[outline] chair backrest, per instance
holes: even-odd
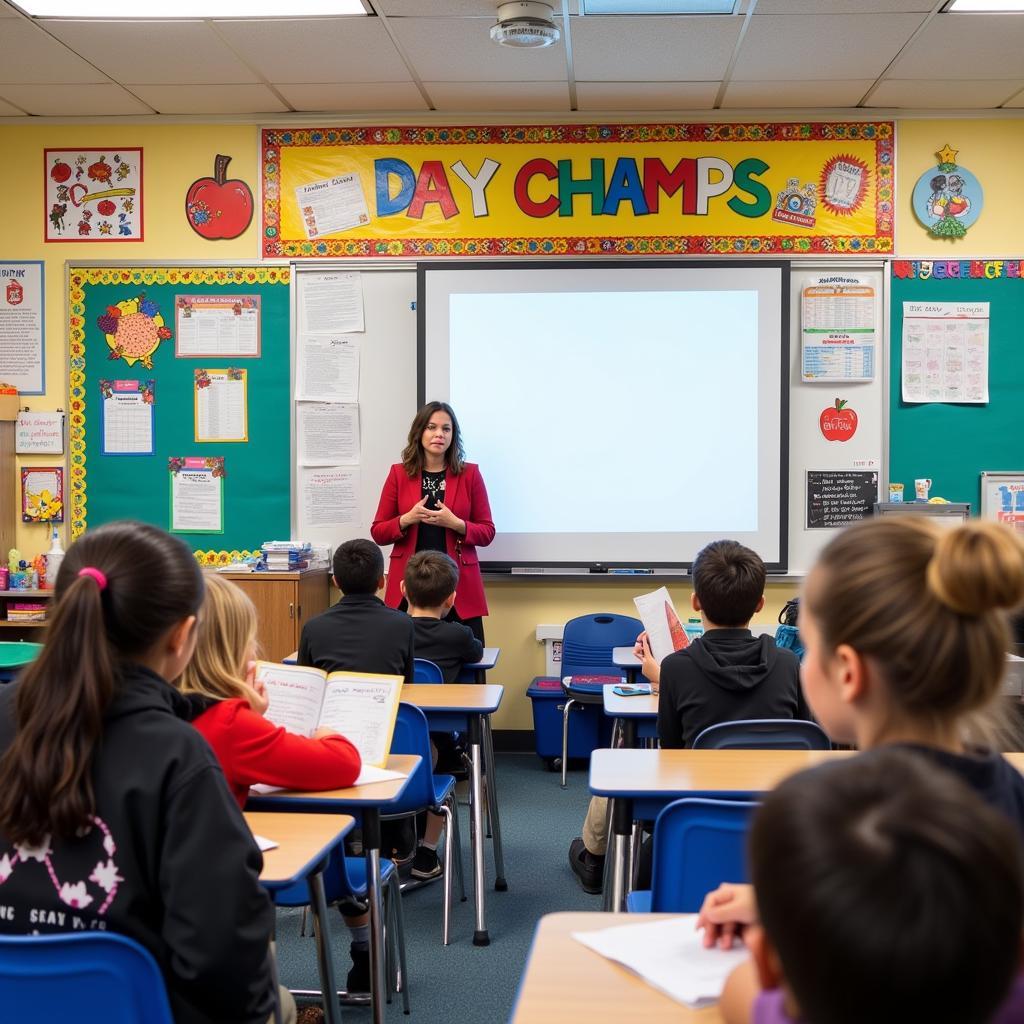
[[[756,806],[754,802],[688,798],[673,802],[662,810],[654,825],[651,912],[691,913],[699,910],[706,894],[723,882],[744,882],[747,878],[745,859],[745,839],[750,817]]]
[[[621,670],[612,663],[612,650],[616,647],[632,646],[643,627],[639,619],[633,617],[610,613],[599,613],[576,617],[565,624],[563,635],[560,675],[586,675],[621,674]]]
[[[828,750],[832,748],[829,738],[817,724],[809,721],[781,719],[745,720],[720,723],[703,730],[693,741],[693,749],[789,749]]]
[[[428,724],[425,716],[419,708],[410,704],[400,703],[392,739],[391,754],[413,754],[421,756],[421,763],[412,775],[400,802],[382,809],[383,816],[402,815],[434,805],[434,791],[432,773],[432,752]]]
[[[73,1021],[80,1024],[174,1024],[162,975],[152,955],[134,940],[108,931],[38,936],[0,936],[0,1004],[3,1020]]]
[[[443,673],[439,666],[435,663],[427,659],[414,658],[414,683],[424,683],[439,684],[444,682]]]

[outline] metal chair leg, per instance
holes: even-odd
[[[397,946],[398,958],[397,989],[402,993],[403,1011],[405,1015],[410,1015],[410,1004],[403,910],[400,887],[396,870],[392,879],[394,886],[392,904],[392,910],[394,917],[394,935]]]
[[[443,945],[448,946],[450,939],[450,919],[452,888],[452,875],[455,870],[453,859],[453,834],[452,811],[447,801],[442,804],[440,809],[446,820],[445,829],[444,863],[443,880]]]
[[[455,864],[459,889],[460,902],[465,902],[467,898],[464,883],[464,869],[462,857],[461,828],[458,810],[458,802],[453,790],[451,797],[451,803],[453,834],[453,840],[455,855]]]
[[[573,698],[567,698],[563,706],[563,725],[562,748],[561,783],[561,788],[565,789],[567,785],[568,736],[569,726],[569,716],[570,710],[576,702]]]

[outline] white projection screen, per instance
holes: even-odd
[[[480,464],[497,530],[493,544],[479,552],[484,568],[684,568],[706,542],[728,536],[756,549],[772,571],[787,569],[789,264],[776,262],[658,262],[647,263],[467,264],[420,265],[418,287],[418,399],[449,401],[460,421],[468,460]]]

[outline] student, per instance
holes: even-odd
[[[264,692],[252,682],[256,644],[257,616],[251,600],[232,582],[212,574],[207,580],[200,635],[193,656],[177,684],[180,691],[193,699],[198,715],[192,722],[214,750],[238,805],[243,808],[251,786],[260,783],[300,790],[322,790],[348,787],[358,777],[361,765],[359,752],[345,737],[326,727],[316,730],[313,739],[293,734],[262,717],[269,705]]]
[[[761,922],[743,933],[752,958],[729,976],[719,1007],[724,1024],[864,1024],[903,1024],[913,1021],[989,1024],[1001,1004],[1000,1022],[1024,1020],[1024,987],[1010,988],[1020,967],[1024,892],[1018,834],[1006,817],[982,802],[962,781],[911,752],[892,747],[798,773],[769,794],[754,816],[749,839],[749,861]]]
[[[135,939],[151,952],[162,970],[176,1024],[262,1024],[270,1018],[274,1001],[270,944],[274,920],[273,906],[258,881],[262,858],[207,744],[186,719],[188,704],[167,681],[180,675],[193,650],[204,579],[190,550],[179,540],[149,525],[118,521],[88,532],[70,547],[60,569],[46,643],[39,658],[0,694],[0,876],[6,913],[0,916],[0,932],[18,934],[110,929]]]
[[[693,593],[690,604],[701,616],[705,633],[683,650],[671,654],[658,666],[645,633],[638,638],[636,653],[642,660],[642,672],[659,695],[658,734],[662,748],[688,748],[704,729],[723,722],[750,719],[805,719],[809,716],[800,690],[798,658],[793,652],[777,648],[771,636],[754,636],[748,627],[753,615],[763,608],[766,568],[756,552],[730,539],[712,542],[699,551],[692,565]],[[601,893],[608,828],[608,800],[596,797],[591,800],[582,835],[570,844],[569,863],[587,893]]]
[[[819,723],[835,741],[864,749],[896,744],[911,750],[962,779],[982,800],[1003,813],[1024,837],[1024,778],[999,754],[972,744],[964,737],[974,718],[998,701],[1008,642],[1007,612],[1024,604],[1024,546],[1013,532],[995,523],[976,521],[951,529],[937,526],[924,517],[877,518],[849,527],[829,542],[805,582],[799,624],[806,650],[801,672],[806,698]],[[749,886],[727,885],[708,895],[700,912],[707,944],[730,944],[736,930],[757,920],[757,907]]]
[[[403,613],[385,606],[375,593],[384,586],[384,564],[382,552],[371,540],[357,539],[342,543],[333,556],[333,580],[343,596],[335,605],[306,623],[302,630],[297,661],[299,665],[314,666],[325,671],[354,671],[404,676],[406,684],[413,682],[413,627],[409,618]]]

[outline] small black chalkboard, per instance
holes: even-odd
[[[841,470],[807,471],[806,512],[807,529],[820,529],[839,528],[871,516],[874,504],[878,499],[878,471]]]

